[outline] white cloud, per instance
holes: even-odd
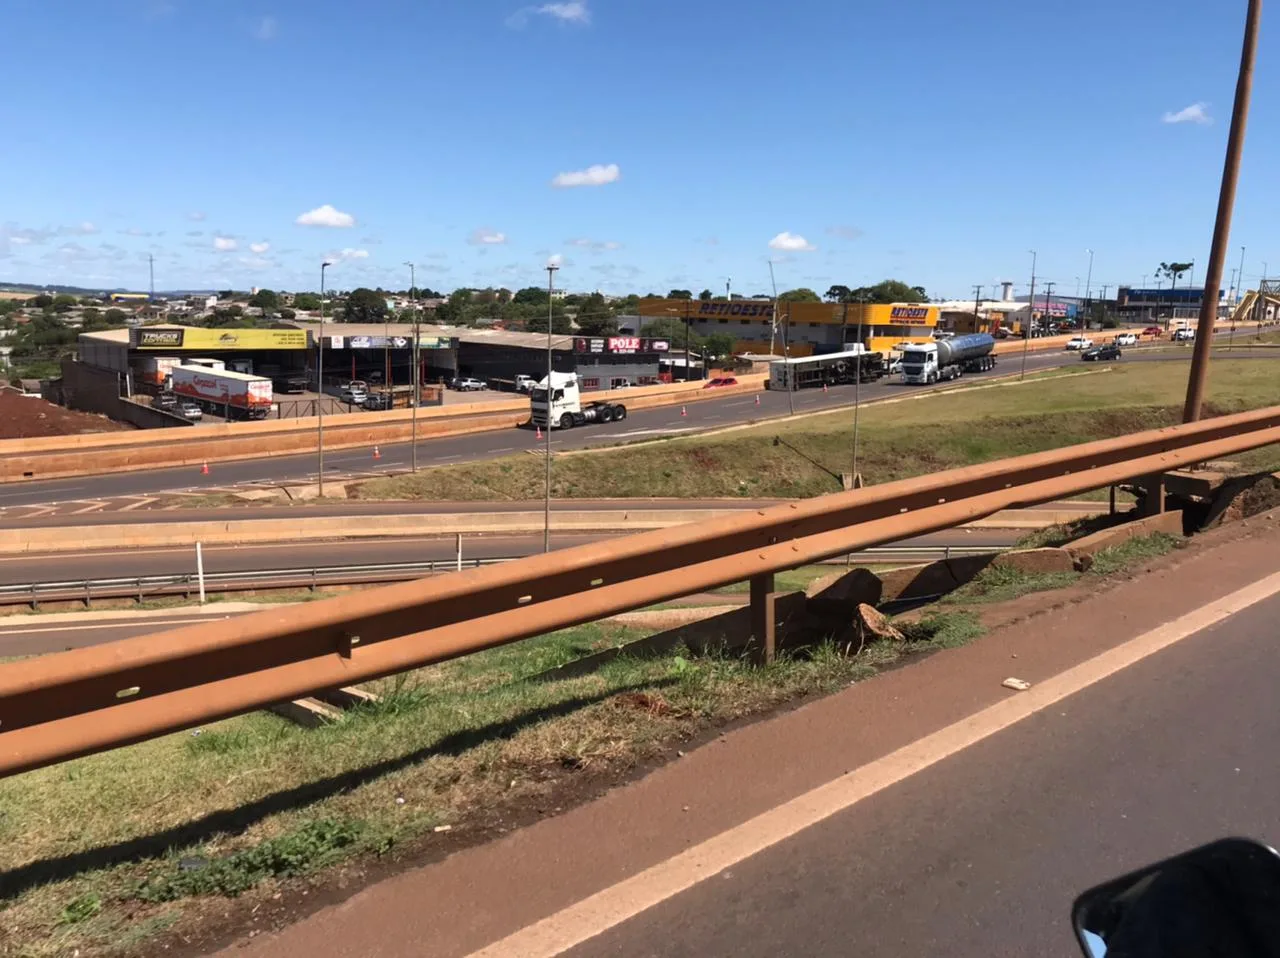
[[[1202,125],[1211,123],[1212,119],[1208,112],[1208,104],[1204,102],[1196,102],[1176,112],[1166,112],[1162,118],[1162,123],[1169,124],[1193,123]]]
[[[18,235],[8,237],[9,242],[15,245],[29,245],[32,241],[30,237]]]
[[[344,248],[338,251],[329,253],[325,258],[334,261],[343,261],[368,259],[370,254],[366,249]]]
[[[216,251],[223,252],[231,252],[238,249],[238,241],[231,237],[219,236],[215,236],[213,240],[213,247]]]
[[[548,257],[546,264],[549,268],[551,266],[560,267],[564,264],[564,258],[562,254],[557,253]]]
[[[499,245],[506,244],[508,239],[505,233],[485,228],[477,228],[468,236],[468,242],[472,245]]]
[[[590,12],[587,6],[586,0],[569,0],[569,2],[553,2],[537,7],[535,11],[539,14],[549,16],[562,21],[586,24],[590,22]]]
[[[840,225],[826,227],[826,234],[847,240],[854,240],[864,235],[863,231],[855,227]]]
[[[769,243],[769,247],[775,250],[794,252],[795,251],[811,251],[817,248],[808,242],[803,236],[785,231],[776,235]]]
[[[136,237],[152,237],[153,233],[135,227],[119,231],[120,235],[124,235]]]
[[[561,0],[538,5],[526,6],[517,10],[506,19],[506,26],[515,29],[521,29],[526,26],[531,15],[545,16],[566,23],[585,25],[590,24],[591,16],[587,0]]]
[[[266,253],[270,248],[270,244],[264,241],[250,244],[249,248],[252,253],[256,255],[260,255]]]
[[[266,42],[274,39],[277,33],[277,22],[275,18],[271,16],[263,16],[254,23],[252,30],[252,36],[257,40]]]
[[[77,225],[59,228],[58,232],[62,235],[92,235],[98,233],[99,231],[95,224],[89,221],[85,221]]]
[[[622,244],[615,241],[598,241],[585,238],[579,238],[566,241],[569,246],[570,245],[590,250],[594,252],[611,251],[622,249]]]
[[[199,211],[194,211],[187,214],[187,218],[192,221],[199,222],[206,220],[206,213]]]
[[[295,221],[297,225],[314,227],[347,228],[355,226],[355,218],[350,214],[338,210],[328,203],[299,215]]]
[[[616,164],[601,165],[597,164],[591,166],[584,170],[559,173],[552,181],[552,185],[559,188],[568,188],[586,186],[599,186],[617,181],[620,177],[620,167]]]

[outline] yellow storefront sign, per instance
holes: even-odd
[[[162,327],[142,327],[134,330],[131,345],[137,350],[192,350],[206,352],[237,350],[304,350],[308,348],[308,331],[300,329],[240,329],[228,328],[216,329],[193,327],[166,326]]]
[[[779,302],[777,306],[778,323],[857,326],[936,327],[939,316],[939,307],[926,304],[842,304],[803,302]],[[770,322],[775,314],[773,301],[751,300],[700,300],[646,299],[637,303],[640,316],[707,322],[723,320],[730,324],[736,321],[757,322]]]

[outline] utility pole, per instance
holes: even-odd
[[[148,253],[149,269],[149,302],[154,303],[155,297],[154,270],[154,256]]]
[[[419,357],[420,317],[416,303],[416,265],[412,262],[405,262],[411,272],[410,300],[414,319],[414,338],[412,352],[413,372],[411,382],[411,401],[412,405],[411,422],[411,470],[416,473],[418,466],[418,453],[416,441],[416,425],[420,395],[420,362]]]
[[[1052,299],[1051,299],[1053,287],[1058,284],[1054,282],[1046,282],[1045,285],[1046,290],[1045,295],[1045,306],[1044,317],[1047,319],[1052,313]]]
[[[1023,329],[1024,341],[1024,346],[1020,376],[1020,381],[1025,379],[1026,366],[1029,342],[1034,324],[1034,309],[1036,274],[1037,251],[1029,250],[1033,257],[1027,319]]]
[[[551,491],[552,466],[551,464],[552,398],[554,394],[552,378],[553,366],[553,336],[552,332],[554,308],[554,275],[560,266],[549,262],[546,267],[548,275],[548,319],[547,342],[547,371],[546,400],[547,418],[545,434],[545,491],[544,514],[544,553],[550,553]]]
[[[731,295],[730,291],[731,283],[731,277],[727,277],[725,285],[726,291],[726,301],[731,301]]]
[[[324,394],[323,377],[324,331],[325,309],[325,270],[333,264],[329,261],[323,261],[321,267],[320,298],[320,316],[317,379],[317,440],[318,462],[318,494],[321,499],[324,495],[324,461],[323,430]]]
[[[1091,308],[1091,277],[1095,252],[1093,249],[1087,249],[1089,256],[1089,262],[1086,281],[1085,301]],[[1081,325],[1082,331],[1087,328],[1088,315],[1087,313]]]
[[[1263,0],[1249,0],[1239,71],[1209,263],[1195,341],[1183,418],[1184,422],[1193,422],[1200,418],[1216,315],[1216,302],[1229,236],[1247,122],[1257,44],[1257,35]]]
[[[974,332],[980,332],[981,319],[980,318],[980,310],[981,294],[983,287],[980,283],[974,286],[975,304],[975,317]]]

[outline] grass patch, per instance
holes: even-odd
[[[877,483],[1179,423],[1187,368],[1175,363],[1120,364],[1104,375],[1047,377],[1030,384],[987,388],[865,407],[860,415],[859,469],[868,481]],[[564,499],[587,497],[807,497],[839,490],[839,475],[849,468],[852,411],[803,419],[774,422],[717,436],[685,437],[660,444],[557,458],[553,470],[553,496]],[[489,461],[454,465],[366,482],[353,491],[361,499],[528,500],[543,496],[544,466],[536,457],[522,455]],[[1208,398],[1211,410],[1220,413],[1280,403],[1280,385],[1268,360],[1216,360]],[[902,386],[902,397],[911,397],[911,387]]]
[[[778,592],[789,592],[804,591],[811,583],[824,576],[844,570],[842,566],[832,565],[811,565],[776,573],[774,579],[774,589]],[[746,581],[712,590],[710,594],[725,595],[745,594],[749,592],[750,583]]]
[[[647,632],[606,623],[570,629],[378,682],[379,702],[350,712],[341,722],[316,730],[302,730],[268,713],[257,713],[0,781],[0,940],[16,954],[104,956],[147,950],[147,936],[167,928],[183,934],[197,926],[200,899],[241,897],[252,904],[266,900],[282,881],[297,881],[354,858],[401,853],[411,843],[429,841],[440,824],[464,831],[477,811],[540,803],[558,778],[623,769],[661,753],[705,727],[769,709],[798,696],[833,691],[867,675],[907,650],[872,649],[853,659],[828,644],[759,669],[734,655],[695,655],[685,652],[649,658],[620,657],[590,675],[552,680],[534,678],[560,664],[640,638]]]
[[[946,604],[990,603],[1008,601],[1028,594],[1072,586],[1079,578],[1079,574],[1074,572],[1044,573],[1030,573],[1006,566],[990,566],[978,574],[974,579],[940,601]]]
[[[917,619],[894,621],[894,625],[917,647],[940,649],[959,647],[981,636],[984,631],[978,616],[970,611],[931,611]]]
[[[1088,574],[1096,576],[1105,576],[1124,571],[1130,567],[1162,556],[1177,548],[1181,541],[1178,537],[1162,533],[1156,533],[1148,536],[1132,538],[1115,546],[1098,551]]]

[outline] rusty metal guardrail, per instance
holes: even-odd
[[[10,774],[260,708],[272,703],[416,668],[734,582],[751,580],[758,636],[771,629],[765,617],[775,572],[976,520],[1000,511],[1055,499],[1280,442],[1280,406],[1054,450],[587,545],[458,574],[393,585],[285,610],[268,610],[225,622],[203,624],[0,666],[0,774]]]
[[[414,561],[204,573],[203,591],[213,593],[255,590],[314,589],[326,586],[400,582],[427,576],[516,561],[527,556],[463,558],[460,569],[456,558]],[[95,599],[126,598],[141,601],[149,597],[190,596],[200,592],[200,576],[193,572],[106,578],[22,583],[0,585],[0,606],[28,605],[37,608],[41,602],[84,602],[87,606]],[[994,546],[898,546],[876,547],[860,551],[855,557],[864,562],[925,562],[952,558],[994,554],[1005,550]]]

